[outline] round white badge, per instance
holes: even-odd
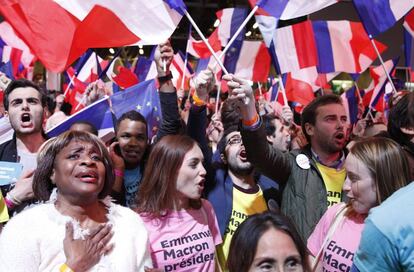
[[[305,169],[310,169],[310,163],[309,159],[306,155],[302,154],[300,154],[296,156],[296,162],[300,168],[304,169],[307,170]]]

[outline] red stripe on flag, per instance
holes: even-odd
[[[264,43],[261,43],[260,47],[257,54],[253,68],[253,73],[252,80],[255,82],[259,81],[262,82],[266,82],[270,69],[270,56],[268,51]]]
[[[292,25],[292,30],[297,53],[297,57],[299,64],[300,68],[303,68],[311,66],[317,66],[317,53],[311,21],[306,21],[298,24]]]

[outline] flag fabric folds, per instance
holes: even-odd
[[[116,118],[120,118],[122,114],[128,111],[133,110],[140,112],[144,116],[147,121],[148,125],[148,134],[150,138],[155,134],[156,130],[159,125],[161,121],[161,108],[155,80],[154,79],[142,82],[123,91],[118,92],[111,96],[110,98],[112,105],[112,109],[114,113]]]
[[[414,1],[410,0],[377,0],[373,1],[361,0],[353,0],[354,5],[365,28],[368,34],[374,37],[390,28],[400,19],[411,10],[414,6]]]
[[[299,17],[308,15],[338,2],[340,0],[314,0],[310,1],[298,0],[248,0],[252,8],[257,5],[259,6],[258,15],[272,16],[276,18],[284,20],[288,20]]]
[[[226,46],[228,42],[234,35],[247,16],[247,9],[243,8],[227,8],[217,12],[216,15],[220,22],[219,26],[217,27],[218,31],[218,36],[221,42],[221,46],[224,47]],[[242,30],[236,39],[239,40],[243,40],[244,36],[244,30]]]
[[[235,76],[246,79],[256,82],[258,81],[266,83],[270,69],[270,56],[265,45],[262,41],[250,41],[244,40],[240,49],[240,51],[237,58],[231,60],[236,63],[230,63],[228,60],[226,63],[229,72],[234,74]]]
[[[72,1],[56,0],[3,0],[0,6],[0,12],[20,35],[30,46],[34,53],[49,71],[61,72],[78,58],[87,48],[106,47],[118,47],[137,43],[139,41],[143,44],[160,44],[169,38],[182,18],[182,11],[185,7],[182,1],[171,1],[153,0],[149,1],[139,0],[130,1],[114,0],[76,0]]]
[[[359,73],[367,69],[377,57],[376,53],[367,34],[365,32],[362,23],[346,21],[315,21],[312,22],[318,54],[318,71],[321,73],[329,73],[338,71],[352,73]],[[386,47],[382,44],[376,41],[375,42],[380,53],[384,51]]]
[[[318,62],[318,58],[315,40],[311,21],[307,21],[285,27],[276,29],[270,42],[270,46],[269,48],[276,70],[284,73],[301,69],[312,66],[316,66]]]
[[[383,67],[381,65],[379,66],[370,68],[370,74],[372,78],[372,81],[369,87],[365,90],[365,94],[363,100],[364,106],[371,108],[375,108],[378,112],[379,111],[383,112],[385,108],[384,103],[385,85],[387,82],[388,78],[384,71]],[[392,60],[387,60],[384,64],[389,75],[395,68],[398,62],[399,58]]]
[[[73,123],[80,121],[85,121],[93,125],[98,131],[100,130],[113,128],[113,121],[110,110],[109,97],[104,97],[94,103],[72,115],[68,118],[45,133],[50,137],[55,137],[68,130]]]

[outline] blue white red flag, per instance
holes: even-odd
[[[414,6],[414,1],[410,0],[377,0],[373,1],[361,0],[353,0],[354,5],[365,28],[368,34],[374,37],[392,27],[395,23],[409,12]]]
[[[181,19],[185,6],[183,2],[178,0],[137,0],[133,1],[113,0],[75,0],[71,1],[61,0],[3,0],[0,6],[0,12],[19,34],[49,71],[60,72],[72,63],[88,48],[117,47],[134,44],[138,42],[142,44],[160,44],[170,37]]]
[[[313,21],[312,24],[315,37],[316,45],[318,52],[318,73],[324,73],[339,72],[360,73],[367,69],[377,57],[376,53],[367,34],[365,32],[361,23],[346,21]],[[386,49],[385,45],[375,41],[380,54]]]
[[[342,101],[346,111],[348,117],[349,123],[354,124],[356,124],[358,120],[358,107],[359,103],[362,103],[362,101],[359,101],[359,97],[357,93],[356,92],[358,91],[354,85],[353,87],[341,94]]]
[[[253,7],[257,5],[259,6],[258,15],[272,16],[279,19],[286,20],[308,15],[338,2],[340,0],[314,0],[310,1],[298,0],[249,0],[250,5]]]
[[[383,68],[380,64],[380,66],[370,68],[370,74],[372,78],[372,82],[366,90],[363,99],[364,106],[375,109],[378,111],[382,112],[385,110],[384,99],[385,90],[385,86],[388,80],[387,73],[386,75]],[[389,60],[384,63],[388,74],[392,73],[398,63],[399,57],[393,60]]]
[[[230,39],[234,36],[236,32],[245,19],[247,15],[247,9],[243,8],[227,8],[217,12],[216,15],[220,22],[219,26],[217,27],[218,31],[218,36],[221,42],[221,47],[225,47]],[[244,34],[245,30],[243,29],[237,37],[236,39],[240,40],[244,40]]]
[[[266,82],[267,80],[270,69],[270,56],[267,49],[265,45],[262,41],[248,41],[243,41],[237,58],[232,58],[231,61],[226,60],[225,64],[229,72],[234,74],[235,76],[256,82]]]
[[[403,24],[405,29],[404,34],[404,42],[405,62],[405,66],[410,68],[414,71],[414,10],[413,10],[407,14],[404,20],[404,24]]]
[[[113,129],[113,119],[110,110],[109,101],[109,97],[105,97],[101,99],[77,112],[69,117],[65,120],[48,131],[46,133],[49,137],[53,137],[57,136],[66,131],[76,122],[85,121],[89,123],[95,127],[98,131],[101,130]]]

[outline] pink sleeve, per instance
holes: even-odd
[[[204,200],[203,198],[202,203],[203,207],[207,213],[208,219],[209,228],[212,234],[214,242],[216,246],[221,244],[222,242],[222,238],[220,232],[216,215],[211,204],[208,200]]]
[[[328,231],[332,221],[334,218],[338,210],[343,205],[340,203],[336,204],[328,209],[322,217],[316,226],[313,232],[310,236],[307,241],[307,247],[310,252],[313,256],[317,255],[323,243]]]

